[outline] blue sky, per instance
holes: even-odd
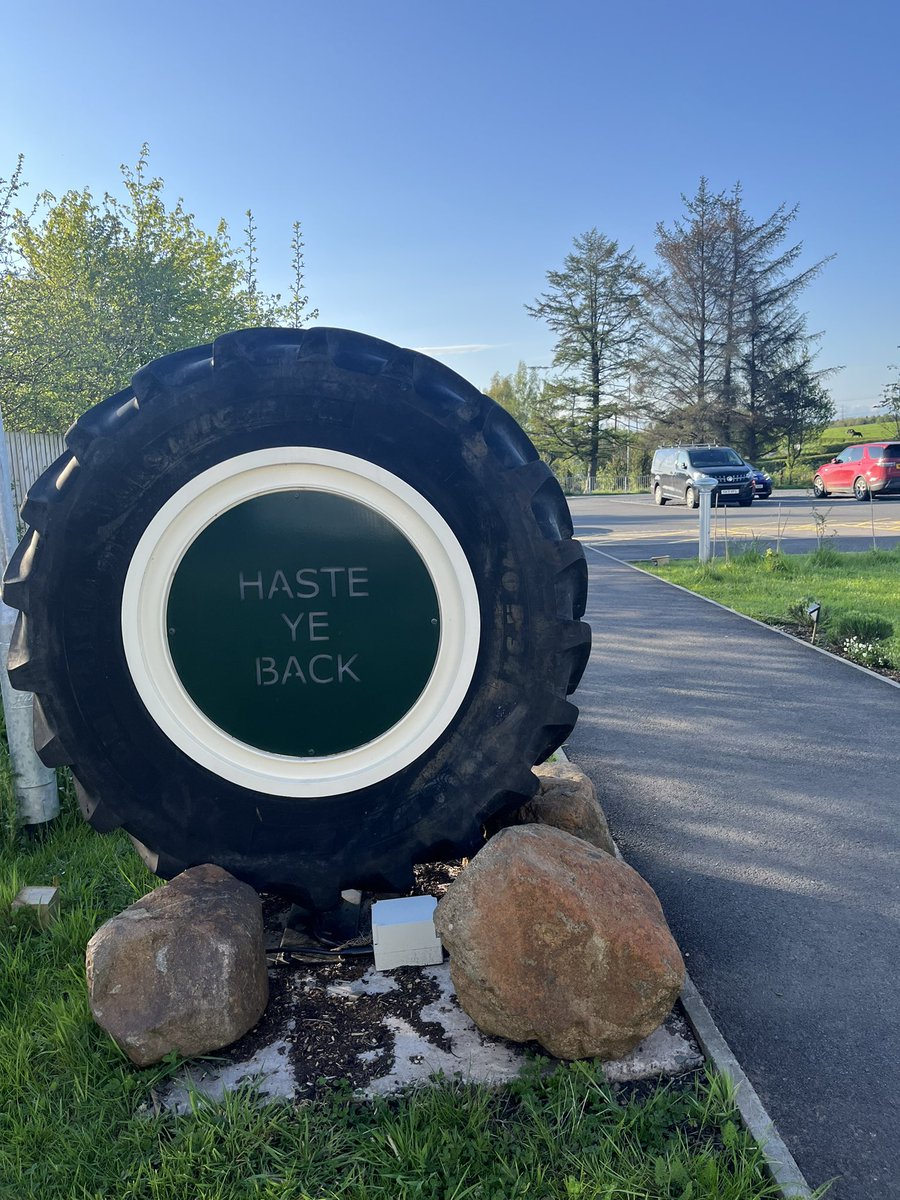
[[[135,4],[31,2],[4,6],[0,60],[0,176],[8,177],[21,150],[31,184],[60,193],[69,187],[118,188],[118,164],[135,161],[141,141],[151,142],[151,166],[209,229],[224,215],[236,241],[248,206],[258,221],[261,283],[287,290],[291,222],[304,223],[308,293],[323,323],[359,329],[404,345],[426,347],[479,386],[518,363],[549,365],[554,340],[522,307],[543,289],[545,271],[560,266],[574,236],[594,226],[650,262],[657,221],[671,222],[703,173],[717,190],[742,181],[749,210],[761,218],[783,202],[800,207],[794,230],[809,263],[834,252],[837,257],[804,295],[811,328],[824,331],[819,363],[845,367],[830,383],[839,412],[848,417],[871,410],[900,355],[900,276],[897,53],[900,7],[896,3],[766,0],[745,4],[644,0],[616,4],[569,0],[550,3],[323,0],[273,0],[257,7],[204,0]]]

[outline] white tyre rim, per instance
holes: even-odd
[[[168,738],[198,764],[239,786],[270,795],[301,798],[343,794],[370,786],[401,771],[434,744],[459,710],[474,673],[480,642],[480,609],[474,577],[461,546],[444,518],[421,494],[391,472],[355,456],[316,447],[275,447],[234,457],[202,473],[178,490],[153,518],[134,551],[123,590],[121,623],[125,654],[132,680],[149,714]],[[366,505],[392,523],[418,552],[433,582],[440,610],[440,637],[436,659],[428,681],[413,706],[397,723],[369,743],[329,757],[299,758],[263,751],[228,734],[203,713],[185,689],[175,669],[168,643],[166,618],[170,587],[184,555],[202,531],[230,508],[261,495],[298,490],[329,492]]]

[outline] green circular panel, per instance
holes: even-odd
[[[325,491],[296,490],[263,494],[235,506],[207,526],[189,547],[174,575],[167,606],[168,643],[176,672],[189,695],[206,716],[228,734],[258,749],[299,758],[333,755],[364,745],[395,725],[414,705],[434,668],[440,635],[439,606],[431,577],[415,549],[395,525],[363,504]]]

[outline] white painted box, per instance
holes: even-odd
[[[388,970],[403,966],[418,966],[440,964],[443,958],[442,946],[434,928],[433,915],[438,901],[432,896],[415,896],[375,902],[372,907],[372,933],[375,969],[379,971]]]
[[[59,897],[59,888],[55,886],[24,886],[12,902],[12,910],[29,910],[35,915],[39,925],[46,929],[57,914]]]

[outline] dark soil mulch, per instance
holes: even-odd
[[[284,1042],[297,1080],[297,1099],[313,1098],[343,1080],[353,1091],[390,1072],[394,1061],[394,1036],[384,1018],[400,1018],[438,1048],[451,1052],[450,1040],[441,1024],[422,1020],[422,1009],[440,998],[441,990],[435,980],[418,968],[399,968],[389,973],[395,987],[381,994],[354,995],[349,987],[374,966],[368,941],[370,903],[379,897],[365,896],[359,926],[367,932],[347,944],[364,953],[328,961],[307,952],[311,949],[322,951],[321,944],[301,929],[285,931],[293,909],[282,897],[268,894],[261,896],[269,956],[270,999],[262,1019],[251,1031],[219,1055],[226,1062],[243,1063],[260,1050],[277,1042]],[[463,868],[463,861],[415,866],[416,884],[411,893],[440,897]]]
[[[791,634],[800,640],[806,642],[810,642],[809,630],[805,627],[793,623],[769,621],[772,627]],[[892,668],[886,668],[868,667],[867,669],[900,683],[900,670]],[[851,662],[855,661],[847,655],[843,654],[840,647],[827,643],[817,642],[821,649],[825,649],[836,656]]]

